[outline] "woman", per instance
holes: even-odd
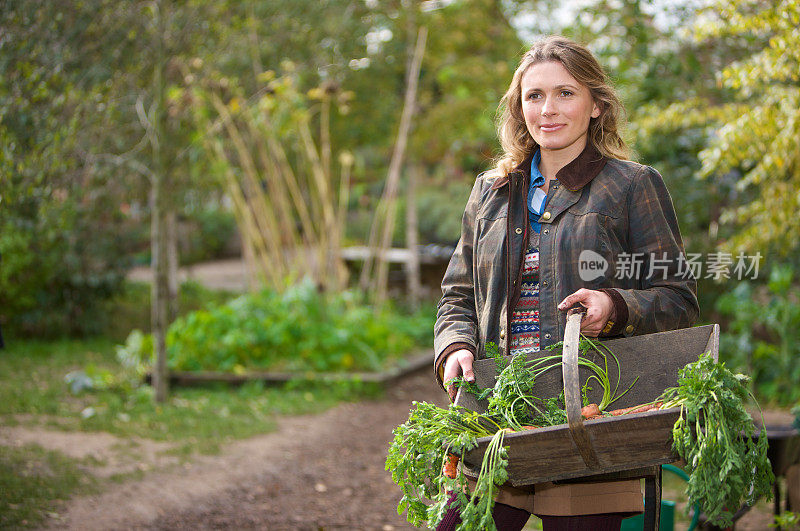
[[[504,96],[498,130],[504,153],[494,169],[478,176],[465,209],[461,237],[443,279],[435,331],[435,368],[440,384],[460,375],[473,381],[472,361],[483,357],[486,342],[496,343],[504,354],[533,353],[563,339],[567,309],[580,303],[586,310],[581,333],[593,337],[643,334],[691,326],[698,315],[695,281],[680,274],[683,246],[672,201],[657,170],[626,160],[629,150],[620,136],[622,107],[599,63],[585,47],[562,37],[548,37],[536,43],[523,57]],[[502,488],[496,500],[495,519],[500,529],[521,529],[531,512],[543,519],[544,529],[619,529],[622,518],[644,510],[638,480],[599,483],[543,484],[524,489]],[[439,529],[452,529],[458,522],[458,511],[450,509]],[[452,400],[456,389],[446,387]]]

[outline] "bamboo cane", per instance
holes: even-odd
[[[396,196],[402,163],[411,126],[421,65],[427,38],[427,30],[426,26],[421,26],[418,31],[417,40],[407,78],[407,86],[397,139],[390,164],[386,188],[386,198],[389,204],[386,221],[383,228],[380,248],[376,251],[377,271],[375,286],[375,301],[376,310],[386,299],[388,287],[388,261],[386,257],[387,251],[391,243],[391,238],[394,226],[394,218],[396,211]]]
[[[336,229],[334,212],[333,197],[318,154],[314,145],[310,130],[306,121],[300,121],[299,130],[307,159],[311,166],[319,202],[323,216],[324,231],[320,240],[320,255],[322,263],[337,264],[341,257],[332,255],[330,245],[330,238]],[[320,278],[325,287],[331,287],[329,278]]]
[[[233,120],[227,119],[225,123],[225,128],[237,152],[247,187],[248,206],[250,205],[261,236],[265,242],[271,259],[271,266],[280,277],[285,277],[290,269],[280,245],[278,223],[273,209],[259,182],[258,174],[251,154]],[[224,117],[229,114],[227,108],[216,95],[212,95],[212,102],[219,113]]]
[[[258,266],[257,271],[262,280],[266,285],[279,286],[281,278],[275,268],[269,266],[269,253],[252,211],[241,189],[241,184],[228,164],[225,169],[227,187],[233,201],[235,211],[238,211],[242,221],[243,233],[242,237],[248,240],[254,251],[254,257]],[[221,160],[228,160],[221,142],[218,140],[212,143],[212,147]]]
[[[341,173],[340,179],[338,212],[336,217],[337,219],[337,226],[335,247],[338,256],[341,256],[341,246],[345,236],[347,223],[347,209],[349,201],[350,176],[353,163],[353,156],[348,152],[342,152],[339,157]],[[346,287],[348,273],[345,264],[340,260],[339,262],[340,266],[338,274],[339,278],[339,284]]]
[[[282,247],[296,248],[300,246],[300,235],[295,227],[294,218],[292,214],[290,201],[285,187],[280,184],[280,172],[275,160],[269,155],[267,145],[264,141],[255,118],[249,116],[246,122],[250,136],[254,139],[253,143],[260,163],[262,179],[266,186],[271,204],[276,212],[276,216],[281,237]]]

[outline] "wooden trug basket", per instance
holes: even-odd
[[[564,389],[566,406],[569,423],[507,434],[503,444],[509,447],[508,482],[514,486],[580,478],[591,479],[626,477],[625,472],[677,461],[677,457],[672,450],[672,430],[681,408],[675,408],[583,421],[580,414],[580,387],[591,374],[589,369],[577,366],[577,331],[580,325],[580,314],[571,314],[568,318],[563,354],[562,371],[553,369],[542,374],[536,381],[533,394],[541,399],[556,396]],[[707,351],[718,359],[719,326],[715,324],[678,330],[604,341],[619,359],[622,375],[618,391],[626,389],[639,376],[631,390],[612,405],[613,409],[629,407],[655,400],[667,388],[677,386],[678,371]],[[495,359],[481,359],[474,363],[476,382],[481,388],[493,387],[498,372]],[[465,454],[464,464],[469,472],[477,476],[490,437],[478,438],[478,447]],[[474,395],[460,390],[455,400],[457,404],[478,412],[486,412],[487,402],[477,401]],[[618,378],[617,365],[609,354],[608,368],[610,382],[614,387]],[[599,403],[603,391],[595,381],[588,393],[589,401]],[[592,352],[590,359],[603,366],[605,362],[601,355]],[[551,352],[538,352],[530,355],[528,359],[535,359]]]

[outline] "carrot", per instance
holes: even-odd
[[[625,408],[612,410],[607,412],[612,416],[616,416],[623,415],[627,413],[631,410],[635,408],[633,407],[628,407],[630,408]]]
[[[594,417],[600,415],[601,413],[597,404],[593,403],[585,406],[581,409],[581,415],[585,418]]]
[[[627,414],[637,413],[660,409],[663,404],[662,402],[652,403],[643,405],[620,409],[609,411],[608,413],[613,416],[617,416]]]
[[[636,413],[659,409],[661,406],[661,402],[656,402],[658,403],[648,404],[638,407],[636,407],[630,411],[628,412],[631,413]]]
[[[522,429],[525,430],[529,430],[541,428],[541,426],[533,425],[529,425],[525,426],[522,426]]]
[[[443,468],[443,474],[447,477],[454,480],[457,476],[457,468],[459,461],[459,456],[448,452]]]

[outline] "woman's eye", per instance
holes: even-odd
[[[562,96],[570,96],[573,94],[572,91],[566,90],[562,90],[561,93]]]
[[[538,93],[532,93],[528,95],[528,99],[538,99],[540,98],[540,94]]]

